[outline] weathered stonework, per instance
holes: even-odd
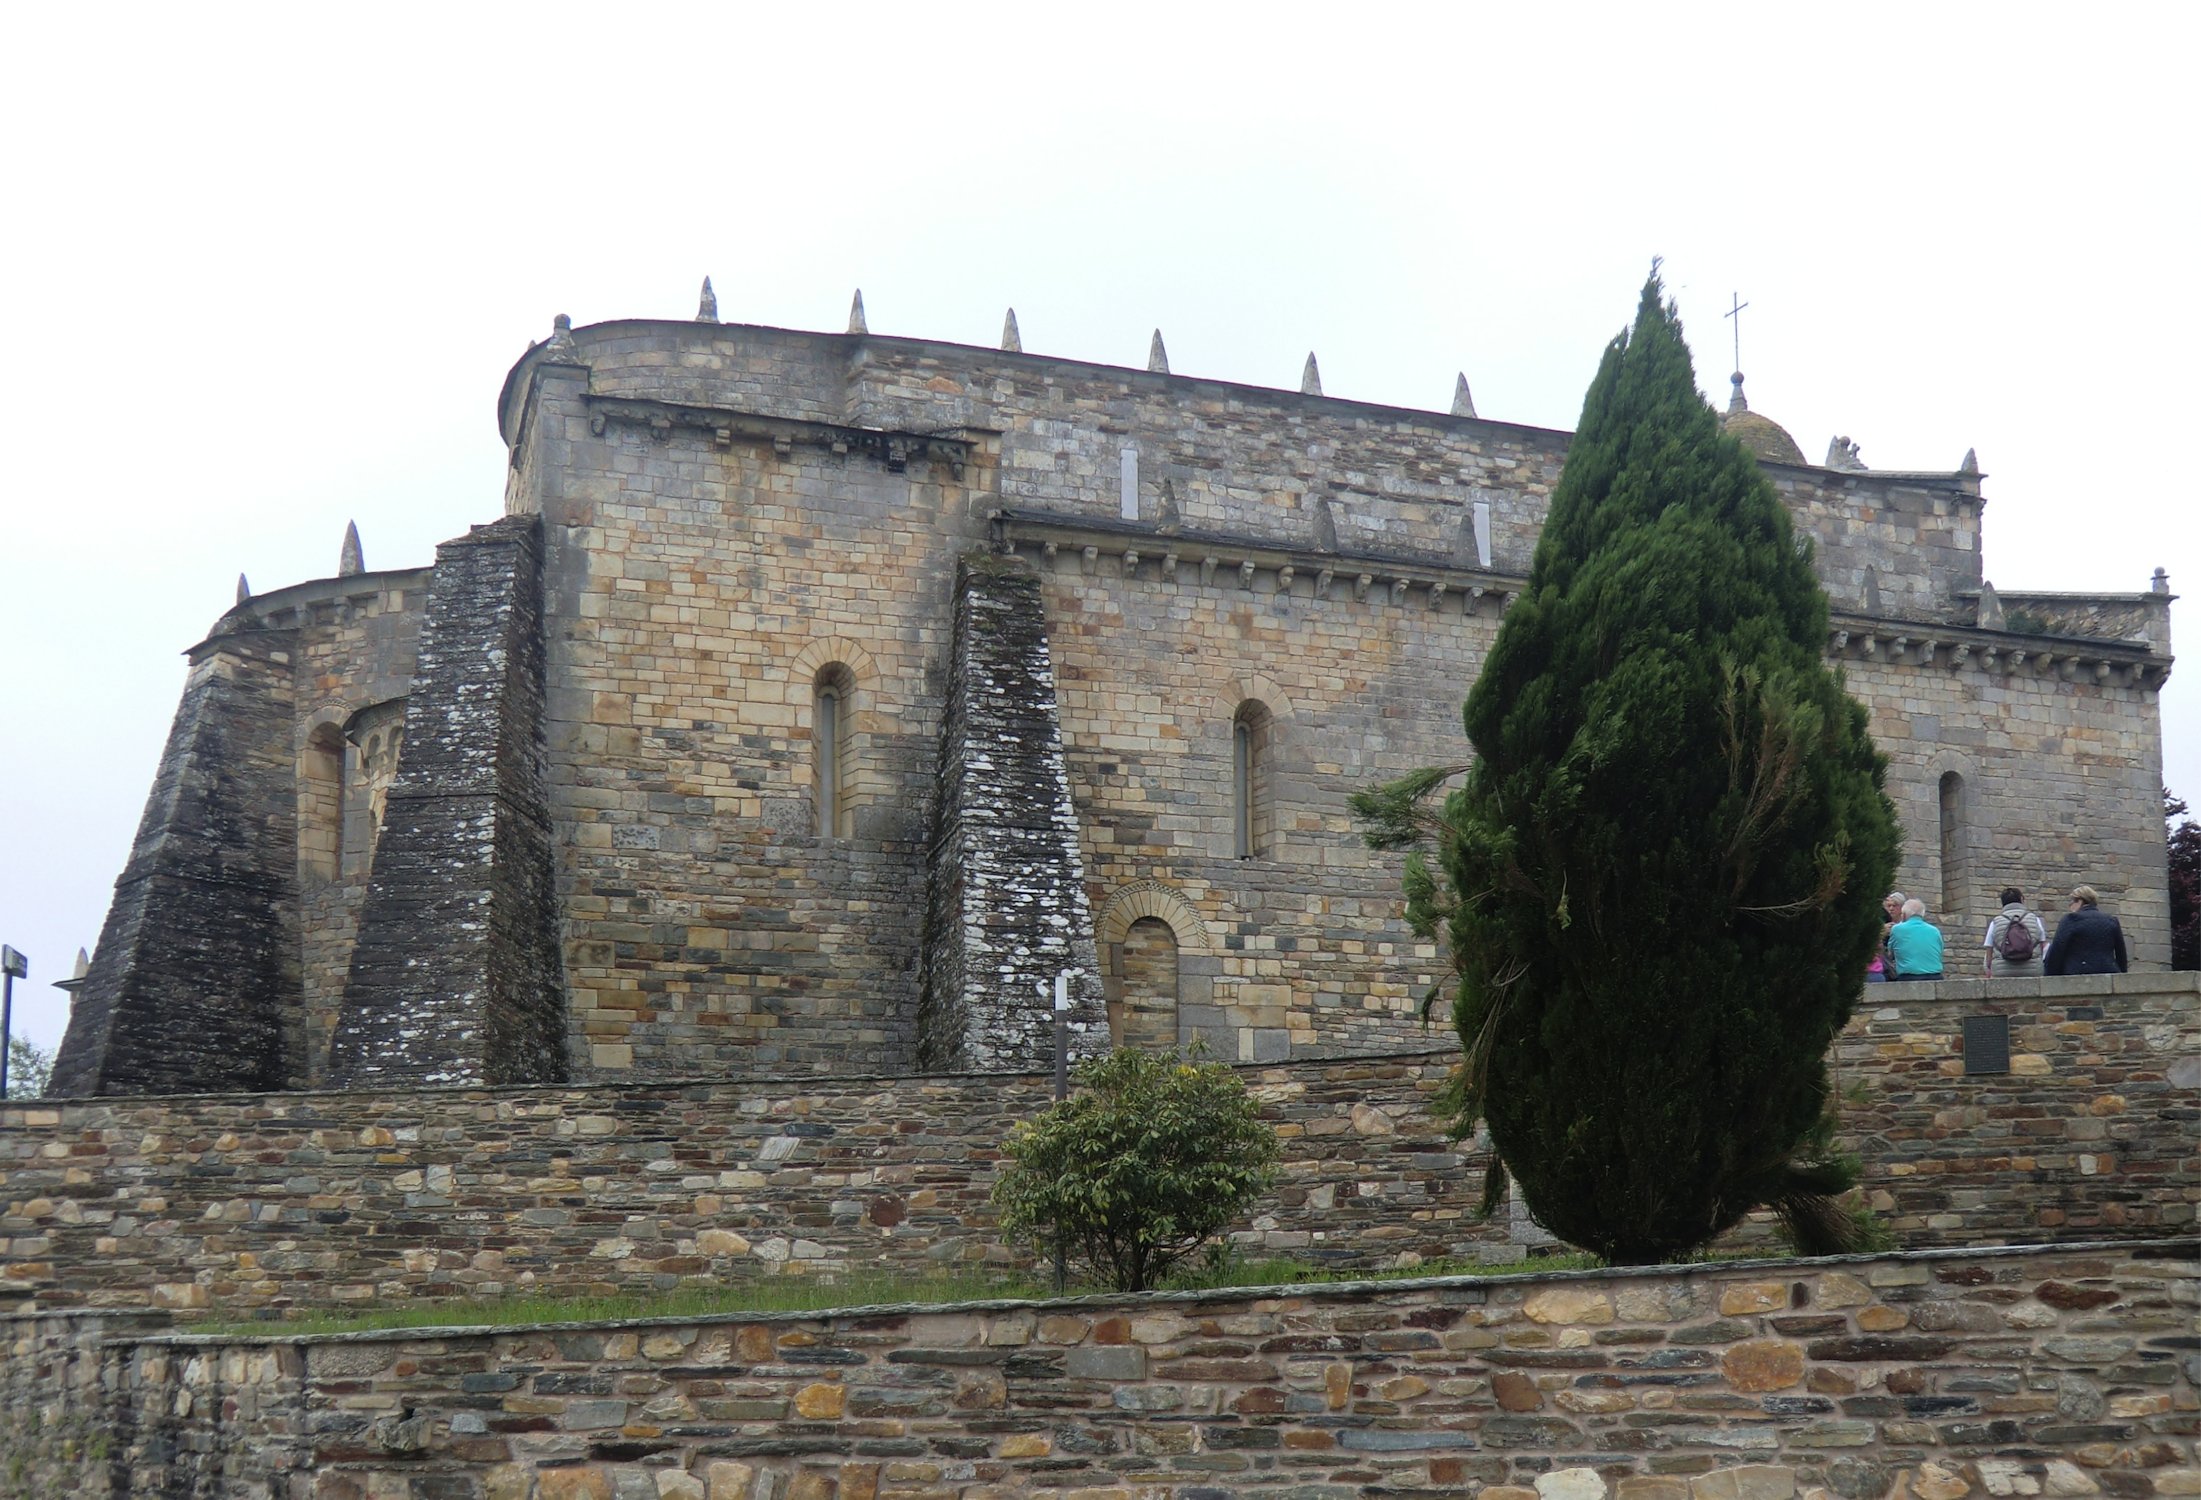
[[[944,945],[927,968],[924,911],[962,891],[937,856],[966,849],[940,788],[966,786],[953,765],[959,560],[987,552],[1038,580],[1019,625],[1046,646],[997,706],[1060,743],[1090,917],[1059,883],[1021,936],[990,928],[986,942],[1032,990],[1060,947],[1144,1041],[1199,1037],[1223,1057],[1252,1062],[1417,1045],[1419,1000],[1442,966],[1402,923],[1395,862],[1362,847],[1346,798],[1404,770],[1465,758],[1457,711],[1527,570],[1568,436],[1454,413],[1420,412],[1001,350],[690,320],[560,329],[512,370],[498,408],[511,459],[506,510],[541,523],[543,895],[556,920],[565,1053],[582,1077],[769,1077],[984,1061],[971,1042],[997,1033],[936,1000],[969,991]],[[2041,899],[2084,879],[2124,921],[2141,970],[2167,958],[2157,694],[2171,665],[2167,594],[1994,596],[1981,577],[1982,477],[1762,462],[1816,552],[1835,615],[1827,649],[1870,712],[1908,835],[1898,884],[1926,900],[1960,958],[2009,883]],[[413,652],[430,575],[358,574],[247,599],[236,617],[298,634],[294,713],[300,869],[274,897],[299,954],[283,1083],[316,1085],[347,973],[392,996],[408,927],[352,951],[373,871],[386,912],[434,899],[421,864],[376,852],[376,713],[407,718],[390,808],[436,742],[417,735]],[[391,1077],[436,1075],[448,1058],[377,1046]],[[1004,1034],[994,1066],[1028,1066],[1034,1037]],[[818,716],[830,697],[836,744],[820,743]]]
[[[542,1292],[658,1291],[687,1281],[1029,1263],[998,1239],[988,1200],[1003,1137],[1051,1098],[1045,1074],[857,1079],[805,1086],[711,1082],[90,1101],[0,1109],[0,1305],[261,1309]],[[2201,1205],[2201,975],[1877,987],[1833,1050],[1847,1141],[1863,1156],[1865,1193],[1902,1244],[1948,1246],[2193,1233]],[[1525,1220],[1474,1217],[1486,1153],[1446,1139],[1430,1111],[1457,1053],[1446,1051],[1241,1068],[1283,1141],[1280,1183],[1233,1233],[1244,1254],[1396,1270],[1440,1257],[1511,1258],[1539,1237]],[[2013,1046],[2009,1074],[1965,1075],[1960,1023],[1981,1013],[2007,1017]],[[1771,1244],[1769,1226],[1749,1223],[1732,1243]]]
[[[550,830],[543,794],[542,671],[537,525],[531,518],[511,518],[440,547],[404,721],[404,754],[390,790],[328,1071],[338,1085],[556,1082],[567,1074],[564,1005],[556,949]]]
[[[1068,975],[1064,1046],[1073,1059],[1107,1049],[1108,1040],[1078,828],[1060,737],[1054,677],[1038,579],[1012,562],[981,554],[967,559],[959,573],[929,872],[919,1061],[932,1069],[1024,1071],[1050,1066],[1056,1050],[1054,1007],[1059,976]]]
[[[1954,1500],[2014,1496],[2188,1497],[2200,1491],[2201,1368],[2192,1331],[2201,1303],[2201,1242],[2181,1241],[1274,1290],[520,1328],[260,1339],[172,1334],[58,1317],[8,1320],[0,1440],[7,1494],[173,1497],[281,1494],[318,1500],[934,1500],[943,1495],[1095,1500],[1459,1495],[1494,1500]]]
[[[302,1058],[295,887],[296,831],[291,782],[294,633],[240,624],[198,647],[139,830],[89,972],[78,992],[50,1088],[58,1095],[179,1092],[195,1088],[277,1088],[298,1074]]]

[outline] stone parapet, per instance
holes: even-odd
[[[11,1104],[0,1112],[0,1296],[27,1305],[254,1309],[550,1292],[654,1291],[687,1281],[1029,1263],[997,1238],[988,1199],[1006,1132],[1047,1105],[1051,1080],[1030,1074],[749,1082],[699,1081],[528,1089],[456,1089]],[[1865,1191],[1901,1244],[1951,1246],[2193,1232],[2201,1192],[2201,975],[1873,987],[1832,1053],[1847,1139],[1862,1154]],[[1280,1184],[1235,1231],[1240,1251],[1345,1266],[1407,1268],[1438,1257],[1511,1258],[1535,1238],[1533,1225],[1474,1217],[1486,1152],[1448,1139],[1430,1112],[1457,1054],[1445,1051],[1240,1067],[1283,1140]],[[2010,1072],[1966,1075],[1963,1021],[1984,1015],[2007,1021]],[[1765,1245],[1770,1228],[1749,1221],[1735,1242]]]
[[[2201,1242],[2177,1241],[1113,1298],[264,1339],[136,1332],[49,1319],[13,1323],[0,1457],[33,1494],[286,1494],[331,1500],[458,1496],[532,1500],[933,1500],[946,1494],[1089,1499],[1460,1495],[1499,1500],[1950,1500],[1971,1496],[2190,1496],[2201,1491],[2193,1322],[2201,1302]]]

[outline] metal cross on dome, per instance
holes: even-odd
[[[1739,300],[1739,293],[1732,293],[1733,306],[1722,316],[1733,320],[1735,361],[1733,368],[1739,373],[1741,366],[1739,351],[1739,330],[1740,326],[1739,313],[1750,305]]]

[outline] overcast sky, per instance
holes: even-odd
[[[334,572],[345,521],[357,518],[370,569],[425,564],[437,542],[501,513],[503,460],[492,409],[505,370],[564,311],[576,320],[689,316],[708,272],[726,320],[838,331],[860,284],[874,332],[992,345],[1012,304],[1029,351],[1140,366],[1158,324],[1178,372],[1293,388],[1311,347],[1330,395],[1442,410],[1462,369],[1484,417],[1566,428],[1653,255],[1663,255],[1708,394],[1725,401],[1731,292],[1745,297],[1742,356],[1753,406],[1785,424],[1814,461],[1843,432],[1873,467],[1951,470],[1975,446],[1986,474],[1987,574],[2000,588],[2139,591],[2162,565],[2177,589],[2201,589],[2195,474],[2196,7],[1945,6],[1842,7],[1831,22],[1785,7],[1264,7],[1209,21],[1200,7],[512,7],[271,7],[263,12],[34,6],[11,20],[0,99],[8,146],[0,388],[17,440],[5,466],[7,567],[0,581],[0,937],[32,956],[17,1027],[49,1047],[66,1021],[53,981],[100,931],[196,640],[228,605],[240,570],[262,591]],[[2201,801],[2201,668],[2185,667],[2164,692],[2169,783]]]

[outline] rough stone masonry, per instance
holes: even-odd
[[[503,520],[445,548],[425,573],[353,572],[241,600],[200,647],[147,813],[61,1055],[57,1086],[72,1094],[478,1079],[507,1082],[1030,1066],[1044,1049],[1038,983],[1063,966],[1080,972],[1078,1036],[1133,1018],[1142,1039],[1200,1036],[1231,1059],[1273,1061],[1419,1045],[1418,1000],[1442,965],[1402,924],[1395,861],[1362,848],[1345,802],[1355,788],[1465,754],[1457,710],[1526,571],[1568,436],[1452,411],[1444,413],[925,340],[728,325],[712,320],[564,325],[511,370],[496,410],[511,459]],[[1927,901],[1960,949],[2010,883],[2041,894],[2087,880],[2122,918],[2144,969],[2168,955],[2157,694],[2171,666],[2167,582],[2120,596],[1998,595],[1981,573],[1983,480],[1974,461],[1937,473],[1817,466],[1738,394],[1730,419],[1811,538],[1834,611],[1827,649],[1870,712],[1908,835],[1900,883]],[[1032,817],[973,821],[1012,790]],[[973,554],[999,601],[957,584]],[[1009,733],[979,746],[980,708]]]

